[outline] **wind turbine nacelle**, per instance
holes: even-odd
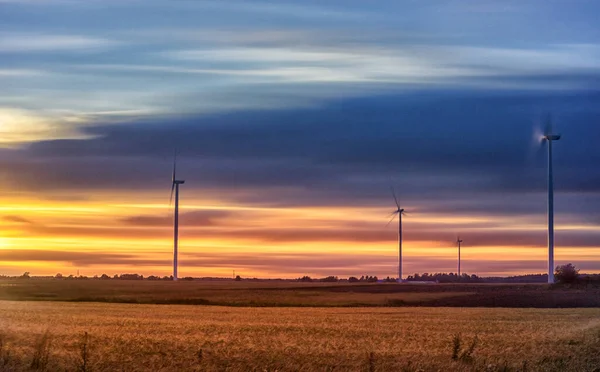
[[[544,138],[545,140],[552,141],[560,140],[561,136],[562,135],[557,135],[551,134],[549,135],[545,135]]]

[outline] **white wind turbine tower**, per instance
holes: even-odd
[[[176,177],[177,155],[175,153],[174,161],[172,177],[172,183],[170,201],[171,206],[173,199],[173,195],[175,195],[174,220],[174,245],[173,270],[173,280],[177,282],[178,276],[178,251],[179,229],[179,186],[186,182],[183,180],[178,180]]]
[[[395,193],[393,187],[391,187],[392,194],[397,208],[391,215],[391,219],[388,223],[388,226],[395,218],[397,214],[398,218],[398,251],[399,249],[398,258],[398,281],[402,281],[402,244],[403,240],[402,231],[402,216],[406,214],[404,209],[400,207],[400,205]]]
[[[458,270],[457,272],[458,274],[459,279],[461,275],[461,244],[463,241],[463,239],[462,241],[458,235],[457,239],[458,251]]]
[[[548,283],[554,283],[554,196],[553,171],[552,142],[560,140],[561,135],[553,133],[550,118],[547,118],[546,127],[541,139],[542,143],[548,142],[548,175],[547,173],[548,181],[548,238],[547,236],[548,244]]]

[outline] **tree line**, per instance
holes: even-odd
[[[416,273],[407,277],[404,282],[413,282],[452,283],[547,283],[547,274],[532,274],[504,277],[480,277],[474,274],[470,275],[466,273],[459,275],[455,273]],[[600,274],[580,274],[580,270],[570,263],[569,264],[557,266],[555,272],[555,278],[558,283],[569,284],[600,284]],[[137,280],[160,281],[173,281],[173,276],[158,276],[152,275],[145,277],[141,274],[133,273],[116,274],[112,276],[106,274],[96,275],[92,277],[70,275],[66,277],[59,273],[51,278],[63,280]],[[316,279],[306,275],[295,279],[270,279],[275,280],[306,282],[322,282],[375,283],[379,282],[388,283],[397,282],[397,278],[388,277],[381,279],[373,275],[365,275],[358,277],[339,278],[338,276],[328,276]],[[203,278],[186,277],[178,279],[183,281],[206,280],[232,280],[223,278]],[[30,272],[26,272],[20,276],[12,277],[0,274],[0,279],[5,278],[31,279]],[[262,280],[255,278],[243,278],[237,275],[233,280],[240,281],[244,280],[257,281]]]

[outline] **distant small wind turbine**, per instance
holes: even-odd
[[[458,273],[457,271],[459,278],[461,275],[461,244],[463,241],[463,239],[462,241],[458,235],[457,239],[458,251]]]
[[[173,201],[173,195],[175,194],[174,221],[174,247],[173,270],[173,280],[176,281],[178,280],[178,251],[179,229],[179,186],[186,182],[183,180],[177,180],[176,175],[177,158],[177,154],[175,152],[172,179],[172,183],[170,201],[170,206]]]
[[[389,225],[395,218],[397,214],[398,218],[398,247],[399,251],[398,258],[398,280],[401,281],[402,279],[402,244],[403,240],[402,231],[402,215],[406,215],[405,210],[401,208],[393,187],[391,187],[392,194],[397,208],[390,216],[391,218],[387,225]]]
[[[552,141],[559,141],[562,135],[553,133],[552,126],[552,122],[548,116],[546,123],[546,127],[542,135],[538,140],[542,143],[548,143],[548,204],[547,208],[548,220],[548,234],[547,238],[548,244],[548,283],[554,283],[554,196],[553,173]]]

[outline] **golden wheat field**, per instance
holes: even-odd
[[[600,366],[600,309],[549,309],[374,308],[260,308],[201,306],[10,301],[0,301],[0,370],[88,371],[434,371],[438,370],[451,371],[597,371]]]

